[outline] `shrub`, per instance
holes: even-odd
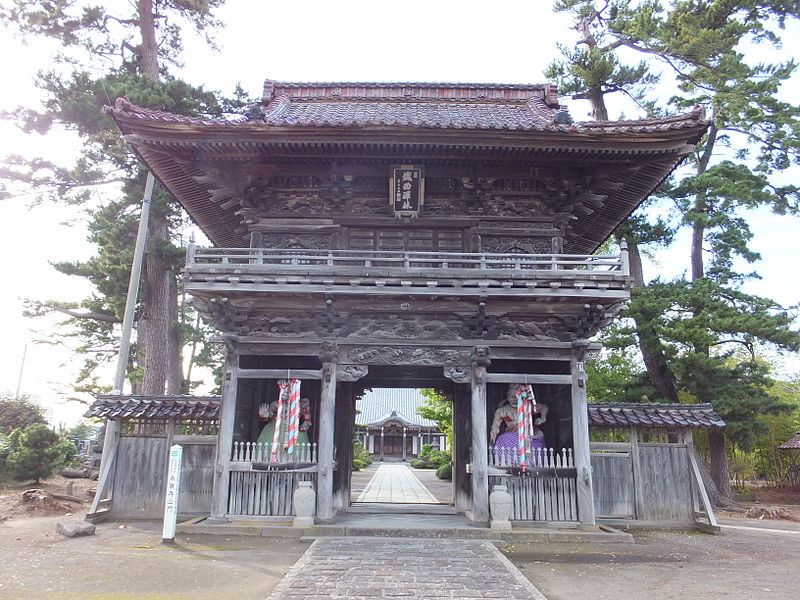
[[[16,449],[10,452],[7,457],[7,467],[12,477],[19,480],[34,479],[35,483],[39,484],[42,478],[48,477],[59,466],[63,464],[64,458],[63,449],[59,447],[61,438],[45,424],[35,424],[25,428],[19,438],[19,443]]]
[[[425,460],[419,459],[410,459],[409,464],[412,468],[421,469],[427,468],[431,468],[434,466]]]
[[[442,465],[437,468],[436,473],[437,478],[445,480],[452,480],[452,464],[448,462],[448,463]]]
[[[445,464],[448,464],[452,462],[452,458],[450,453],[445,451],[440,451],[436,450],[431,452],[427,457],[426,460],[434,465],[434,466],[439,467]]]
[[[352,470],[357,471],[369,466],[372,462],[372,458],[360,442],[353,441],[353,449]]]

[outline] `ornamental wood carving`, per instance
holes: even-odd
[[[349,359],[357,363],[381,365],[427,365],[431,366],[442,365],[458,365],[468,362],[468,353],[463,351],[435,348],[423,348],[411,346],[378,346],[376,347],[359,347],[349,350],[347,355]]]
[[[483,235],[481,241],[481,251],[488,253],[510,254],[515,253],[544,254],[550,254],[552,251],[552,238],[533,238],[498,236],[489,236]]]
[[[330,242],[331,236],[326,233],[263,233],[261,247],[266,248],[294,248],[317,249],[329,249],[331,246]]]

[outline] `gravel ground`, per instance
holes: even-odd
[[[709,535],[698,533],[659,531],[635,534],[635,544],[589,544],[583,545],[545,544],[509,545],[502,550],[533,584],[550,600],[667,600],[672,599],[689,600],[797,600],[800,588],[800,527],[797,523],[724,519],[724,523],[737,528],[724,527],[721,535]],[[756,525],[760,528],[745,529]]]

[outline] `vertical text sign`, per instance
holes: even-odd
[[[424,180],[421,168],[408,165],[404,165],[393,169],[393,175],[391,179],[391,204],[396,215],[405,216],[415,216],[419,214],[424,200]]]
[[[168,472],[166,486],[166,493],[162,539],[165,541],[172,541],[175,537],[176,523],[178,511],[178,501],[180,493],[180,485],[182,454],[182,447],[176,444],[170,448]]]

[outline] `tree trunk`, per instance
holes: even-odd
[[[723,495],[718,488],[713,478],[704,461],[699,455],[694,449],[696,460],[699,468],[702,481],[707,492],[711,503],[715,508],[722,509],[733,512],[744,512],[744,508],[740,505],[732,500],[729,496]]]
[[[639,347],[646,369],[650,383],[663,398],[672,403],[677,403],[678,399],[672,374],[657,343],[651,341],[653,336],[647,335],[646,331],[649,325],[642,320],[634,318],[638,335]],[[641,289],[645,287],[642,263],[638,245],[635,241],[628,241],[628,247],[632,289]]]
[[[155,23],[152,0],[139,0],[138,5],[140,30],[142,41],[140,56],[140,65],[145,76],[155,81],[159,81],[159,71]]]
[[[178,325],[178,299],[175,278],[163,256],[162,249],[170,245],[169,224],[165,210],[156,209],[151,212],[148,228],[148,246],[145,260],[144,309],[137,327],[138,337],[144,368],[140,393],[147,394],[164,394],[180,394],[182,382],[181,345]],[[138,0],[141,45],[139,59],[143,74],[154,81],[159,81],[158,50],[152,0]]]
[[[722,429],[714,427],[710,429],[708,434],[711,469],[711,475],[717,488],[721,494],[729,498],[731,495],[731,488],[729,464],[726,449],[726,442],[724,433]]]
[[[149,240],[148,249],[145,259],[145,287],[144,310],[139,322],[139,341],[144,343],[144,369],[141,394],[164,394],[166,384],[170,353],[170,341],[171,317],[169,287],[171,275],[160,255],[158,248],[165,236],[167,226],[164,219],[152,213],[148,234]]]
[[[168,301],[169,317],[168,350],[167,394],[175,395],[184,393],[183,386],[183,375],[181,339],[179,324],[179,308],[177,286],[175,275],[170,272],[168,284]]]

